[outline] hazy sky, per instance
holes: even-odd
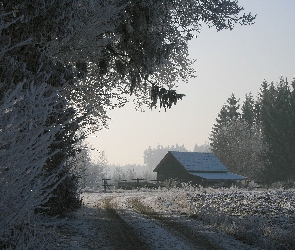
[[[213,124],[222,106],[233,92],[243,102],[245,94],[251,92],[255,97],[263,80],[278,82],[281,75],[291,80],[295,74],[295,0],[239,0],[240,5],[244,7],[246,13],[251,12],[257,15],[255,24],[251,26],[243,26],[237,25],[234,30],[217,32],[204,26],[198,37],[190,43],[190,57],[197,60],[194,67],[197,71],[197,78],[192,79],[189,84],[179,83],[178,92],[187,95],[167,112],[155,110],[142,113],[135,110],[133,104],[129,104],[123,108],[111,111],[109,115],[112,119],[109,123],[109,129],[100,131],[87,140],[96,149],[92,151],[94,157],[97,151],[104,151],[110,164],[143,164],[143,153],[149,146],[155,147],[159,144],[165,146],[179,144],[184,144],[187,149],[192,151],[196,143],[200,145],[207,142]]]

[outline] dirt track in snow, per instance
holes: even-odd
[[[252,249],[252,248],[240,242],[233,239],[227,235],[217,232],[206,227],[202,223],[191,218],[185,214],[181,215],[172,215],[162,214],[153,210],[152,206],[145,205],[142,201],[142,197],[136,194],[128,195],[112,193],[108,194],[92,196],[92,203],[95,213],[96,220],[92,220],[91,228],[95,229],[97,237],[93,238],[88,241],[88,249],[110,249],[119,250],[135,249],[139,250],[152,249],[184,249]]]
[[[101,208],[105,211],[106,215],[109,219],[108,232],[111,236],[110,240],[113,242],[114,246],[115,249],[130,250],[145,250],[150,249],[145,245],[144,241],[137,236],[136,233],[119,215],[114,207],[111,203],[112,198],[108,198],[110,199],[105,199],[104,203],[105,205]]]
[[[141,202],[140,198],[131,198],[131,204],[135,211],[144,216],[150,220],[153,220],[160,224],[169,232],[176,237],[181,241],[185,242],[186,244],[194,249],[220,249],[215,246],[208,240],[201,235],[198,231],[194,230],[190,227],[180,221],[173,217],[163,215],[154,211],[152,208],[145,205]]]
[[[218,249],[205,239],[204,239],[184,225],[171,218],[165,217],[158,214],[146,207],[136,198],[130,199],[130,204],[134,209],[129,211],[125,211],[117,207],[115,203],[112,203],[113,198],[108,198],[104,200],[104,207],[97,207],[100,209],[104,209],[106,213],[105,215],[109,218],[108,234],[112,236],[113,245],[114,249],[126,250],[128,249],[132,250],[159,249]]]

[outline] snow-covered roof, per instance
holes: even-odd
[[[195,176],[197,176],[207,180],[242,180],[246,179],[246,177],[238,175],[228,172],[224,173],[189,173]]]
[[[227,172],[229,171],[215,155],[214,153],[210,153],[190,152],[186,152],[170,151],[170,152],[181,164],[188,172],[194,171],[201,172],[211,172],[222,171]]]

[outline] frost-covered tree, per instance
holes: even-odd
[[[113,0],[111,1],[80,1],[80,6],[83,11],[79,12],[78,17],[82,22],[81,26],[76,25],[73,36],[55,45],[56,57],[66,62],[70,62],[76,70],[78,80],[74,85],[68,87],[68,97],[79,109],[78,113],[82,115],[80,124],[95,130],[106,124],[107,116],[106,112],[108,108],[120,107],[126,103],[128,95],[133,94],[136,98],[137,105],[147,104],[151,108],[159,102],[162,107],[169,108],[184,96],[176,93],[175,86],[179,81],[187,81],[194,73],[191,67],[192,62],[188,56],[187,44],[201,28],[201,24],[207,24],[211,27],[215,27],[218,31],[224,29],[232,29],[236,23],[245,24],[253,24],[254,17],[249,14],[242,14],[243,8],[235,1],[209,1],[181,0],[149,1],[143,0],[137,1]]]
[[[219,158],[233,173],[240,174],[247,177],[252,180],[257,181],[261,181],[262,175],[264,168],[264,163],[262,160],[262,156],[267,150],[260,127],[255,124],[251,126],[246,120],[242,119],[235,119],[225,125],[219,130],[218,134],[215,134],[213,142],[216,141],[222,141],[222,147],[216,147],[212,149],[213,151]]]
[[[161,106],[169,107],[183,96],[176,93],[173,86],[180,80],[187,80],[193,73],[187,50],[187,42],[193,38],[193,32],[199,32],[201,25],[205,23],[219,30],[226,29],[232,29],[236,23],[245,24],[253,24],[254,17],[249,14],[241,14],[243,10],[236,1],[196,1],[192,0],[172,1],[123,1],[119,0],[103,1],[22,1],[11,1],[1,3],[4,25],[3,48],[8,48],[12,54],[16,52],[13,48],[18,45],[31,44],[54,59],[57,67],[56,71],[63,75],[64,79],[53,79],[56,85],[63,85],[68,99],[78,112],[75,113],[77,126],[84,127],[84,133],[90,133],[106,124],[107,117],[106,112],[107,108],[120,107],[126,102],[126,94],[134,93],[138,98],[138,103],[148,103],[154,107],[158,99]]]
[[[1,216],[0,231],[0,248],[14,248],[18,249],[33,248],[39,248],[35,236],[41,233],[37,225],[35,212],[47,203],[56,189],[64,182],[67,176],[64,170],[64,160],[60,159],[53,167],[47,168],[49,161],[59,156],[60,149],[52,146],[59,142],[57,135],[61,133],[70,118],[66,117],[67,109],[67,100],[62,96],[59,86],[72,79],[70,68],[56,62],[50,58],[45,44],[51,39],[62,38],[67,32],[62,29],[55,29],[68,22],[62,18],[70,17],[66,14],[60,16],[57,11],[64,3],[51,6],[49,2],[42,4],[42,1],[1,1],[0,6],[0,32],[1,36],[0,43],[0,143],[0,212]],[[50,15],[51,21],[45,18]]]
[[[118,165],[114,165],[110,164],[112,165],[108,165],[109,169],[112,171],[112,175],[110,175],[111,179],[114,180],[131,180],[135,178],[142,178],[146,180],[150,180],[155,179],[154,174],[150,171],[147,169],[145,165],[134,164]]]
[[[222,107],[215,124],[214,125],[209,139],[212,150],[219,158],[232,172],[243,175],[255,181],[261,181],[262,172],[264,168],[264,163],[261,156],[266,152],[266,144],[264,141],[260,123],[256,123],[256,117],[255,102],[251,94],[247,95],[242,105],[241,112],[239,108],[240,105],[233,93],[230,98],[228,98],[227,103]]]
[[[62,101],[58,96],[56,91],[52,91],[45,83],[36,85],[34,82],[26,82],[25,80],[15,86],[13,90],[6,91],[2,96],[0,108],[0,219],[0,248],[28,248],[36,243],[34,237],[37,229],[34,212],[50,198],[54,189],[63,181],[65,177],[61,176],[62,170],[62,165],[57,166],[53,171],[46,171],[44,167],[48,159],[56,153],[50,150],[50,146],[55,139],[55,135],[60,129],[61,125],[57,123],[52,123],[48,124],[48,117],[55,113],[56,106],[62,105]],[[28,86],[23,90],[25,85]]]
[[[57,79],[51,78],[53,85],[61,85],[67,90],[65,95],[78,112],[75,113],[77,126],[86,128],[83,133],[99,129],[102,125],[106,125],[106,108],[121,107],[126,101],[125,94],[135,94],[138,98],[139,103],[148,103],[154,106],[159,98],[160,106],[169,107],[182,97],[173,89],[178,80],[187,80],[193,73],[187,50],[187,42],[193,38],[193,32],[199,32],[203,22],[218,30],[227,29],[232,29],[237,22],[243,25],[253,23],[254,17],[249,14],[242,14],[243,8],[235,1],[196,1],[192,0],[172,1],[130,1],[124,0],[98,1],[20,1],[12,0],[1,2],[1,9],[3,25],[2,40],[4,51],[11,54],[18,53],[28,59],[27,64],[32,63],[32,57],[28,55],[28,48],[37,50],[52,58],[56,67],[55,71],[64,77]],[[20,47],[20,51],[15,51],[16,47]],[[29,44],[34,46],[28,47],[24,46]]]
[[[113,172],[112,179],[115,180],[119,181],[122,180],[126,180],[127,178],[126,174],[122,168],[123,167],[118,166],[116,167],[115,168]]]
[[[141,172],[138,170],[142,169],[142,166],[134,164],[128,164],[126,165],[120,166],[116,166],[114,169],[112,179],[120,181],[121,180],[126,180],[130,181],[136,178],[145,178],[149,176],[146,172],[139,173]]]
[[[76,195],[75,178],[70,171],[70,167],[66,163],[67,158],[74,153],[74,144],[76,140],[77,123],[74,119],[75,110],[69,105],[64,92],[64,86],[73,83],[74,77],[72,66],[61,62],[54,58],[50,48],[51,44],[56,41],[61,41],[71,34],[71,29],[76,21],[73,18],[75,14],[75,8],[71,6],[71,1],[10,1],[1,1],[0,6],[0,29],[1,37],[0,42],[1,46],[0,57],[0,108],[4,107],[7,93],[16,93],[15,100],[24,97],[22,109],[18,111],[19,115],[31,122],[38,121],[38,116],[43,119],[39,129],[45,133],[54,132],[54,138],[43,144],[46,150],[40,151],[40,160],[42,151],[45,162],[40,161],[40,165],[44,170],[44,179],[56,174],[61,182],[50,191],[55,195],[47,198],[46,203],[38,204],[38,207],[32,209],[40,211],[42,206],[44,212],[62,213],[74,209],[69,200],[77,205],[81,202]],[[44,114],[42,114],[41,105],[36,113],[26,114],[24,110],[31,110],[32,101],[27,93],[34,87],[38,93],[39,86],[46,89],[37,97],[46,100],[51,96],[55,96],[54,102],[44,104]],[[21,161],[23,156],[12,148],[9,148],[8,154],[15,154],[16,159]],[[25,149],[30,150],[34,148],[34,144],[28,144],[28,149],[25,142],[18,142]],[[7,126],[5,127],[4,120],[0,120],[0,127],[4,126],[2,133],[6,133]],[[13,137],[8,137],[6,143],[10,144],[14,141]],[[19,123],[19,131],[25,131]],[[51,109],[50,113],[45,109]],[[34,98],[34,92],[31,97]]]
[[[84,179],[86,188],[88,187],[92,188],[96,188],[101,185],[102,181],[103,178],[107,178],[108,173],[109,171],[107,158],[106,157],[104,151],[100,151],[94,162],[90,160],[90,159],[84,162],[85,166],[85,175]]]

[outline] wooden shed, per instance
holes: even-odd
[[[217,157],[214,153],[187,152],[169,151],[156,167],[153,172],[157,172],[157,179],[160,180],[172,179],[176,179],[182,182],[191,182],[194,184],[200,184],[204,186],[217,183],[234,183],[234,182],[247,179],[246,177],[239,175],[231,173]]]

